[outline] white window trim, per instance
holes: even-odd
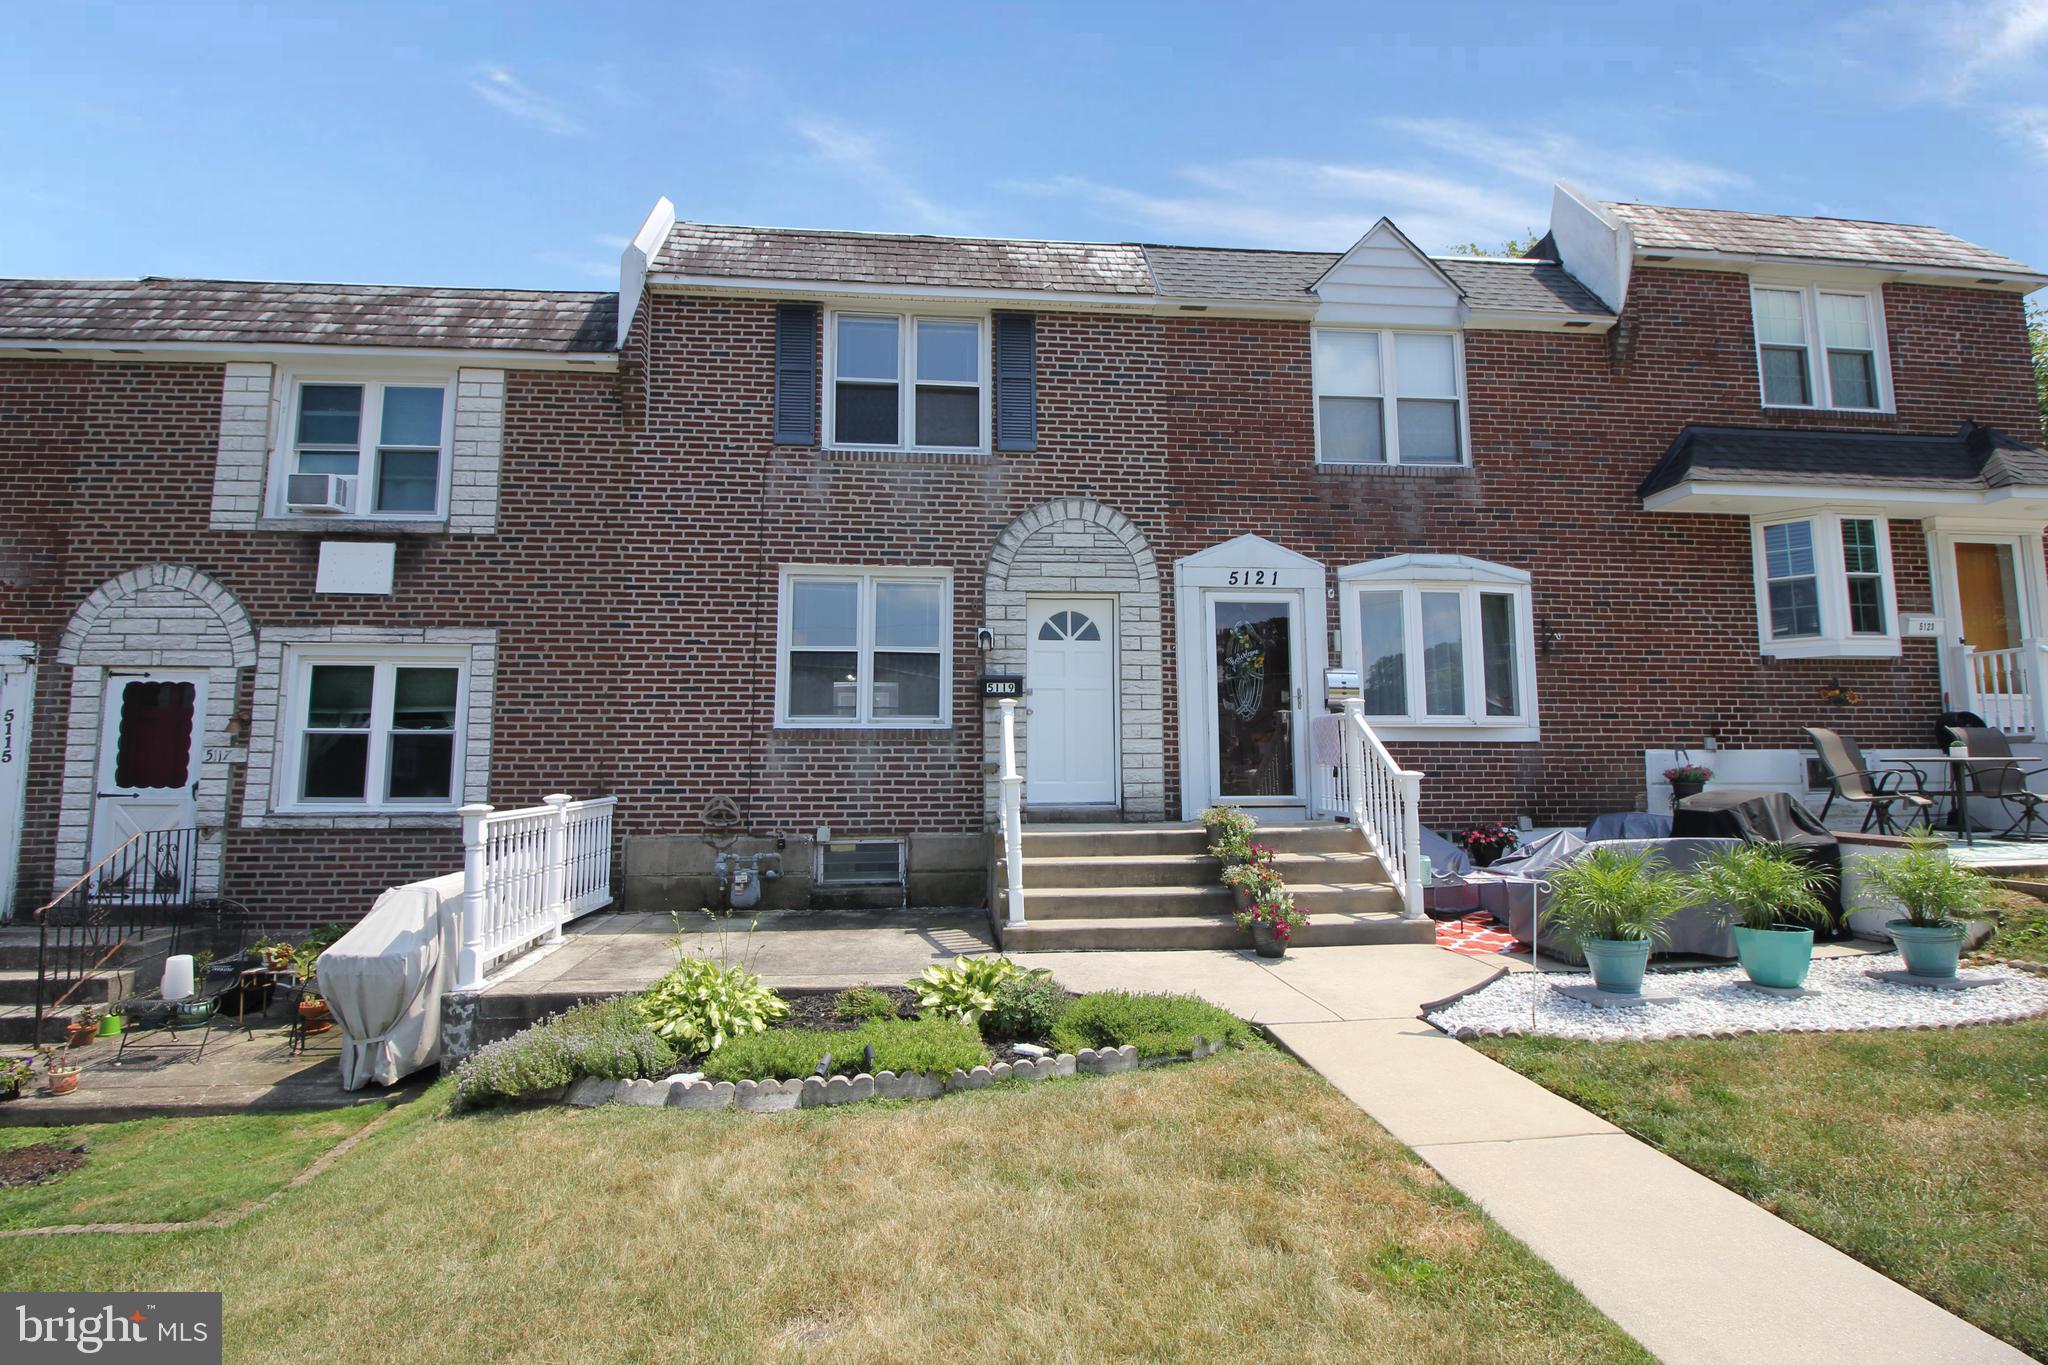
[[[1392,740],[1530,742],[1540,739],[1539,709],[1531,577],[1530,572],[1462,555],[1407,554],[1340,568],[1337,573],[1342,654],[1346,669],[1365,675],[1358,595],[1367,589],[1403,592],[1403,631],[1409,671],[1407,686],[1411,709],[1407,716],[1366,717],[1380,737]],[[1467,661],[1465,672],[1467,715],[1454,717],[1432,717],[1422,713],[1424,703],[1419,595],[1420,591],[1459,591]],[[1477,598],[1482,592],[1509,595],[1514,603],[1518,717],[1497,717],[1484,714],[1484,674]]]
[[[1364,333],[1378,336],[1383,449],[1387,457],[1383,464],[1324,459],[1320,419],[1320,400],[1324,397],[1373,397],[1369,395],[1325,394],[1318,374],[1313,374],[1311,402],[1315,444],[1315,463],[1333,468],[1370,469],[1401,466],[1398,425],[1398,366],[1395,339],[1400,333],[1448,337],[1452,340],[1460,454],[1459,461],[1449,464],[1431,461],[1414,463],[1406,468],[1450,470],[1471,468],[1472,457],[1463,332],[1438,328],[1380,328],[1319,325],[1312,328],[1311,345],[1312,372],[1315,366],[1314,334],[1328,332]]]
[[[1752,518],[1752,571],[1760,653],[1767,658],[1867,658],[1898,657],[1901,651],[1895,577],[1888,522],[1882,510],[1833,508],[1769,514]],[[1776,640],[1771,633],[1765,535],[1768,526],[1803,521],[1814,523],[1814,548],[1821,621],[1820,636]],[[1848,627],[1850,617],[1845,559],[1841,538],[1843,520],[1867,520],[1875,523],[1887,628],[1884,634],[1851,634]]]
[[[468,646],[410,645],[287,644],[281,661],[272,813],[283,815],[421,814],[453,812],[464,803],[466,762],[469,745],[469,695],[471,650]],[[380,665],[380,681],[374,694],[366,794],[384,791],[390,728],[391,689],[381,682],[381,668],[436,667],[457,669],[455,726],[449,798],[435,801],[391,801],[367,796],[363,801],[302,799],[301,788],[306,706],[310,691],[310,670],[317,665]]]
[[[852,451],[882,451],[950,455],[989,454],[992,449],[990,322],[988,313],[948,313],[928,309],[902,312],[855,307],[826,310],[823,350],[823,392],[825,448]],[[898,443],[891,445],[858,443],[839,440],[837,430],[836,394],[839,381],[836,371],[837,321],[840,317],[891,318],[898,322]],[[977,326],[976,362],[977,420],[979,443],[975,446],[920,446],[915,443],[916,325],[919,321],[970,322]],[[964,382],[932,381],[938,387],[967,388]]]
[[[445,366],[356,366],[340,369],[305,367],[280,370],[274,392],[279,418],[275,423],[265,498],[265,516],[309,524],[352,522],[438,523],[449,519],[454,458],[458,388],[456,371]],[[359,460],[353,510],[343,513],[298,512],[286,502],[287,478],[296,471],[298,419],[303,388],[309,384],[358,384],[378,390],[375,404],[366,395],[358,441]],[[443,391],[441,440],[435,508],[430,512],[377,511],[374,504],[382,405],[381,387],[393,385],[403,387],[440,387]]]
[[[836,839],[816,844],[813,862],[813,883],[821,889],[870,889],[903,887],[906,883],[906,842],[899,838],[860,838],[840,840]],[[893,877],[877,879],[826,879],[824,871],[825,857],[832,845],[840,843],[857,844],[888,844],[894,848],[896,855],[896,871]]]
[[[1895,407],[1881,289],[1816,282],[1810,278],[1790,280],[1761,275],[1751,277],[1751,317],[1753,358],[1756,368],[1760,401],[1765,408],[1798,411],[1834,411],[1854,413],[1894,413]],[[1831,381],[1826,362],[1826,340],[1821,331],[1819,307],[1820,294],[1836,294],[1864,298],[1869,308],[1877,407],[1837,406],[1833,400]],[[1768,400],[1762,356],[1764,345],[1756,331],[1756,294],[1760,291],[1797,293],[1801,299],[1802,324],[1806,340],[1808,389],[1815,401],[1805,404],[1774,403]]]
[[[775,671],[775,727],[781,729],[934,730],[952,727],[953,639],[953,580],[950,568],[899,566],[837,566],[787,563],[779,568]],[[939,582],[941,588],[939,714],[937,718],[870,716],[873,652],[873,582],[886,579],[907,579]],[[857,635],[857,714],[853,717],[791,717],[788,711],[792,584],[806,578],[860,581]]]

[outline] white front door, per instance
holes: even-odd
[[[1303,800],[1306,683],[1301,593],[1210,589],[1202,595],[1207,632],[1205,705],[1210,709],[1210,789],[1219,800],[1241,805],[1301,805]]]
[[[19,908],[16,904],[16,882],[25,814],[26,777],[35,673],[33,646],[27,642],[0,641],[0,922],[13,918]]]
[[[1039,806],[1114,805],[1117,801],[1116,672],[1114,598],[1054,598],[1033,596],[1027,599],[1026,726],[1027,802]]]
[[[90,861],[94,865],[137,833],[195,827],[206,705],[207,674],[203,669],[113,669],[107,670]]]

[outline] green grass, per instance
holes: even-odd
[[[1638,1043],[1587,1043],[1550,1039],[1489,1039],[1473,1045],[2036,1357],[2048,1357],[2048,1020],[1944,1031],[1761,1035],[1729,1040],[1691,1039]]]
[[[229,1361],[406,1360],[411,1365],[482,1361],[1073,1360],[1532,1362],[1648,1360],[1578,1294],[1313,1073],[1273,1050],[1248,1050],[1185,1066],[960,1094],[932,1103],[870,1104],[769,1116],[630,1108],[497,1110],[444,1119],[445,1084],[399,1114],[333,1167],[228,1232],[0,1241],[0,1290],[223,1290]]]
[[[2030,894],[1997,887],[1988,906],[1996,917],[1996,933],[1984,950],[1991,957],[2048,964],[2048,903]]]
[[[192,1221],[227,1211],[278,1189],[332,1147],[386,1111],[386,1105],[366,1105],[340,1110],[243,1115],[213,1118],[164,1118],[62,1127],[0,1127],[0,1150],[41,1142],[67,1149],[85,1141],[92,1145],[84,1166],[39,1185],[0,1189],[0,1228],[10,1229],[80,1223]]]
[[[974,1025],[952,1019],[877,1019],[848,1030],[776,1028],[732,1039],[706,1057],[702,1069],[709,1080],[776,1079],[812,1076],[827,1053],[832,1057],[834,1073],[851,1075],[865,1070],[949,1074],[987,1064],[990,1055]],[[876,1052],[872,1069],[866,1065],[864,1049],[871,1044]]]
[[[1080,997],[1063,1012],[1051,1030],[1050,1041],[1059,1051],[1076,1052],[1083,1048],[1135,1046],[1140,1056],[1166,1056],[1189,1053],[1197,1039],[1213,1043],[1249,1043],[1260,1037],[1245,1021],[1196,997],[1104,991]]]

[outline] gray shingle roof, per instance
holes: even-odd
[[[1340,253],[1246,250],[1148,244],[1141,249],[1150,262],[1162,296],[1266,302],[1313,303],[1309,288],[1340,257]]]
[[[2048,486],[2048,452],[1994,429],[1967,422],[1957,434],[1944,436],[1859,432],[1814,432],[1704,426],[1686,426],[1637,490],[1644,498],[1690,479],[1759,484],[1802,483],[1898,488],[1990,489],[2014,486]]]
[[[1154,292],[1142,251],[1131,245],[902,235],[678,223],[657,255],[653,269],[691,275],[1014,290],[1148,296]]]
[[[1741,255],[1779,256],[1870,264],[1976,270],[1998,275],[2039,273],[2021,263],[1933,227],[1820,217],[1807,217],[1611,202],[1605,207],[1631,227],[1638,248],[1710,251]]]
[[[1479,310],[1568,313],[1572,315],[1606,317],[1612,314],[1599,299],[1555,261],[1532,262],[1502,259],[1435,258],[1436,264],[1464,290],[1469,303]]]
[[[153,278],[137,280],[0,280],[0,341],[208,343],[295,343],[576,353],[614,350],[617,295],[603,293],[215,281]]]

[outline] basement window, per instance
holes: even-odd
[[[872,886],[901,886],[904,881],[904,844],[897,840],[867,840],[826,843],[818,846],[817,885],[837,887]]]

